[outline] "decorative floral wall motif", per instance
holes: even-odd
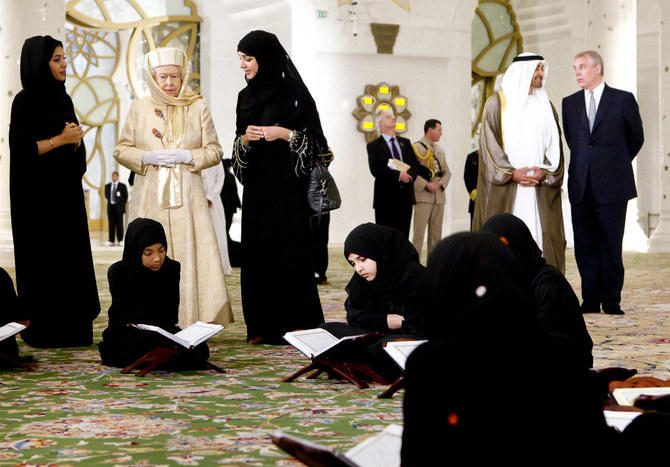
[[[357,129],[365,134],[366,143],[379,137],[379,133],[374,121],[375,113],[379,110],[390,110],[396,118],[396,134],[403,134],[408,130],[407,121],[412,115],[408,108],[408,99],[400,93],[399,86],[391,86],[384,82],[374,85],[365,85],[364,94],[357,97],[357,102],[358,106],[352,113],[354,117],[358,120]]]

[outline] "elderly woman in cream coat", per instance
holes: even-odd
[[[216,237],[200,171],[220,163],[222,152],[209,109],[202,97],[188,90],[188,60],[183,50],[171,48],[159,48],[145,55],[145,76],[150,95],[131,104],[114,156],[117,161],[137,174],[133,190],[133,197],[129,210],[129,221],[138,217],[152,218],[161,223],[165,230],[169,247],[168,255],[181,263],[179,326],[185,327],[199,320],[224,324],[232,323],[233,319]]]

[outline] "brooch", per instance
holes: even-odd
[[[160,139],[163,146],[164,148],[165,146],[163,139],[163,135],[158,129],[154,128],[153,127],[152,132],[155,137]],[[155,107],[154,111],[155,115],[163,120],[166,124],[167,126],[167,122],[161,109]]]
[[[152,130],[153,135],[157,138],[160,139],[163,146],[164,148],[165,146],[163,140],[163,135],[158,129],[154,128]]]

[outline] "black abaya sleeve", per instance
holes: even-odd
[[[179,281],[180,267],[179,263],[173,261],[172,271],[168,274],[164,274],[164,280],[159,284],[140,286],[133,279],[121,262],[114,263],[108,270],[108,278],[112,303],[109,310],[109,326],[125,326],[129,323],[138,323],[156,325],[170,332],[175,332],[177,328],[179,296]]]
[[[0,325],[23,320],[19,315],[17,296],[14,287],[12,279],[6,271],[2,268],[0,268],[0,310],[2,310],[0,317]]]
[[[387,322],[387,313],[381,312],[382,313],[367,309],[367,310],[360,309],[352,305],[350,297],[346,299],[344,307],[347,313],[347,321],[349,325],[358,327],[370,332],[388,332],[389,330]]]
[[[579,305],[579,301],[572,288],[565,278],[557,269],[550,265],[545,265],[533,279],[532,284],[537,310],[538,320],[542,329],[547,332],[559,333],[572,340],[579,350],[582,362],[585,368],[593,368],[593,358],[592,353],[593,343],[585,324]]]
[[[109,267],[107,274],[112,302],[108,312],[109,318],[108,324],[110,327],[120,325],[125,325],[132,322],[136,322],[137,312],[136,308],[137,304],[133,302],[130,290],[130,281],[127,273],[121,262],[118,262]]]
[[[2,268],[0,268],[0,326],[4,325],[10,322],[19,321],[17,299],[12,280],[8,273]],[[15,336],[12,336],[0,342],[0,351],[6,355],[14,357],[18,356],[18,348]]]
[[[28,93],[22,91],[17,94],[12,104],[10,129],[9,136],[10,140],[11,162],[11,178],[14,182],[18,178],[30,176],[33,183],[44,183],[52,177],[57,177],[63,174],[79,180],[86,171],[86,151],[83,141],[76,148],[72,145],[60,146],[39,156],[37,141],[52,138],[63,132],[64,124],[40,115],[35,103]],[[14,183],[15,188],[27,190],[31,187],[31,183]],[[68,96],[66,104],[70,113],[74,116],[74,107]],[[78,123],[75,117],[71,123]],[[38,180],[33,179],[37,174]]]

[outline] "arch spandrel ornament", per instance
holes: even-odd
[[[516,55],[523,52],[522,38],[513,8],[508,0],[480,0],[472,22],[472,84],[471,97],[472,105],[471,134],[474,139],[480,125],[485,102],[499,87],[501,77],[507,69]]]
[[[78,118],[85,132],[84,138],[87,150],[87,173],[83,176],[84,183],[101,194],[104,188],[100,174],[105,174],[105,148],[115,144],[117,127],[119,119],[119,99],[111,78],[118,66],[119,46],[119,33],[88,30],[77,26],[66,29],[65,48],[66,55],[69,59],[66,87],[73,101]],[[109,130],[103,131],[104,127],[113,127],[111,134]]]

